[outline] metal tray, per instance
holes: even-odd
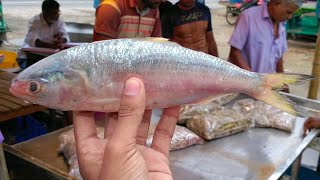
[[[247,131],[230,136],[206,142],[204,145],[197,145],[185,149],[174,151],[170,153],[170,161],[175,180],[212,179],[218,180],[259,179],[279,179],[282,175],[299,156],[311,141],[315,137],[319,134],[320,130],[313,130],[307,135],[303,137],[303,124],[306,118],[299,117],[296,122],[294,131],[290,133],[275,129],[267,128],[252,128]],[[309,110],[320,111],[320,102],[288,94],[282,93],[300,106]],[[240,94],[234,101],[230,102],[232,104],[236,100],[249,97]]]
[[[311,141],[319,132],[319,130],[313,130],[306,136],[302,136],[302,128],[305,118],[298,118],[295,129],[291,134],[283,131],[269,128],[253,128],[247,131],[230,136],[206,142],[205,144],[193,146],[180,150],[170,151],[170,165],[175,180],[193,180],[197,179],[208,180],[213,180],[268,179],[278,179],[292,163],[303,151]],[[58,156],[57,152],[58,144],[57,138],[62,133],[73,127],[69,127],[47,134],[13,146],[4,146],[5,151],[16,156],[49,172],[57,179],[71,179],[68,175],[68,168],[62,156]],[[298,104],[303,107],[318,110],[320,107],[320,102],[285,94],[287,96]],[[155,111],[153,115],[153,121],[159,118],[159,111]]]

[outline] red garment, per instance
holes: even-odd
[[[94,41],[105,40],[107,35],[110,38],[124,38],[147,37],[160,37],[162,36],[160,20],[159,11],[158,9],[150,9],[148,8],[138,13],[136,8],[137,4],[136,0],[104,0],[100,5],[97,10],[96,15],[96,19],[94,29]]]

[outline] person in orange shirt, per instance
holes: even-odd
[[[94,33],[93,37],[94,41],[97,41],[109,39],[125,38],[148,37],[162,37],[160,18],[158,7],[162,0],[103,0],[97,9],[96,14],[96,18],[94,28]]]

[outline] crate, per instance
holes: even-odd
[[[3,59],[3,60],[0,64],[0,69],[16,68],[19,67],[19,66],[16,59],[17,59],[17,54],[16,52],[0,50],[0,54],[5,57]]]
[[[44,134],[48,133],[47,127],[45,123],[40,122],[31,116],[29,115],[27,116],[25,116],[17,118],[17,129],[15,137],[15,143],[18,143]]]
[[[229,0],[230,4],[234,4],[241,3],[239,4],[243,3],[243,0],[230,0],[230,2]]]

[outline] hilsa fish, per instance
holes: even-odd
[[[114,112],[118,111],[120,104],[120,96],[126,80],[131,77],[138,77],[144,82],[146,90],[146,109],[172,107],[187,104],[195,104],[203,102],[207,102],[220,96],[232,93],[244,93],[294,115],[300,115],[294,105],[285,98],[277,93],[275,89],[280,88],[285,84],[295,84],[311,78],[307,75],[291,74],[262,74],[246,71],[226,61],[204,53],[191,50],[159,38],[148,38],[144,39],[120,39],[95,42],[71,48],[50,56],[40,61],[23,71],[12,81],[10,90],[12,94],[27,101],[56,109],[65,110]]]

